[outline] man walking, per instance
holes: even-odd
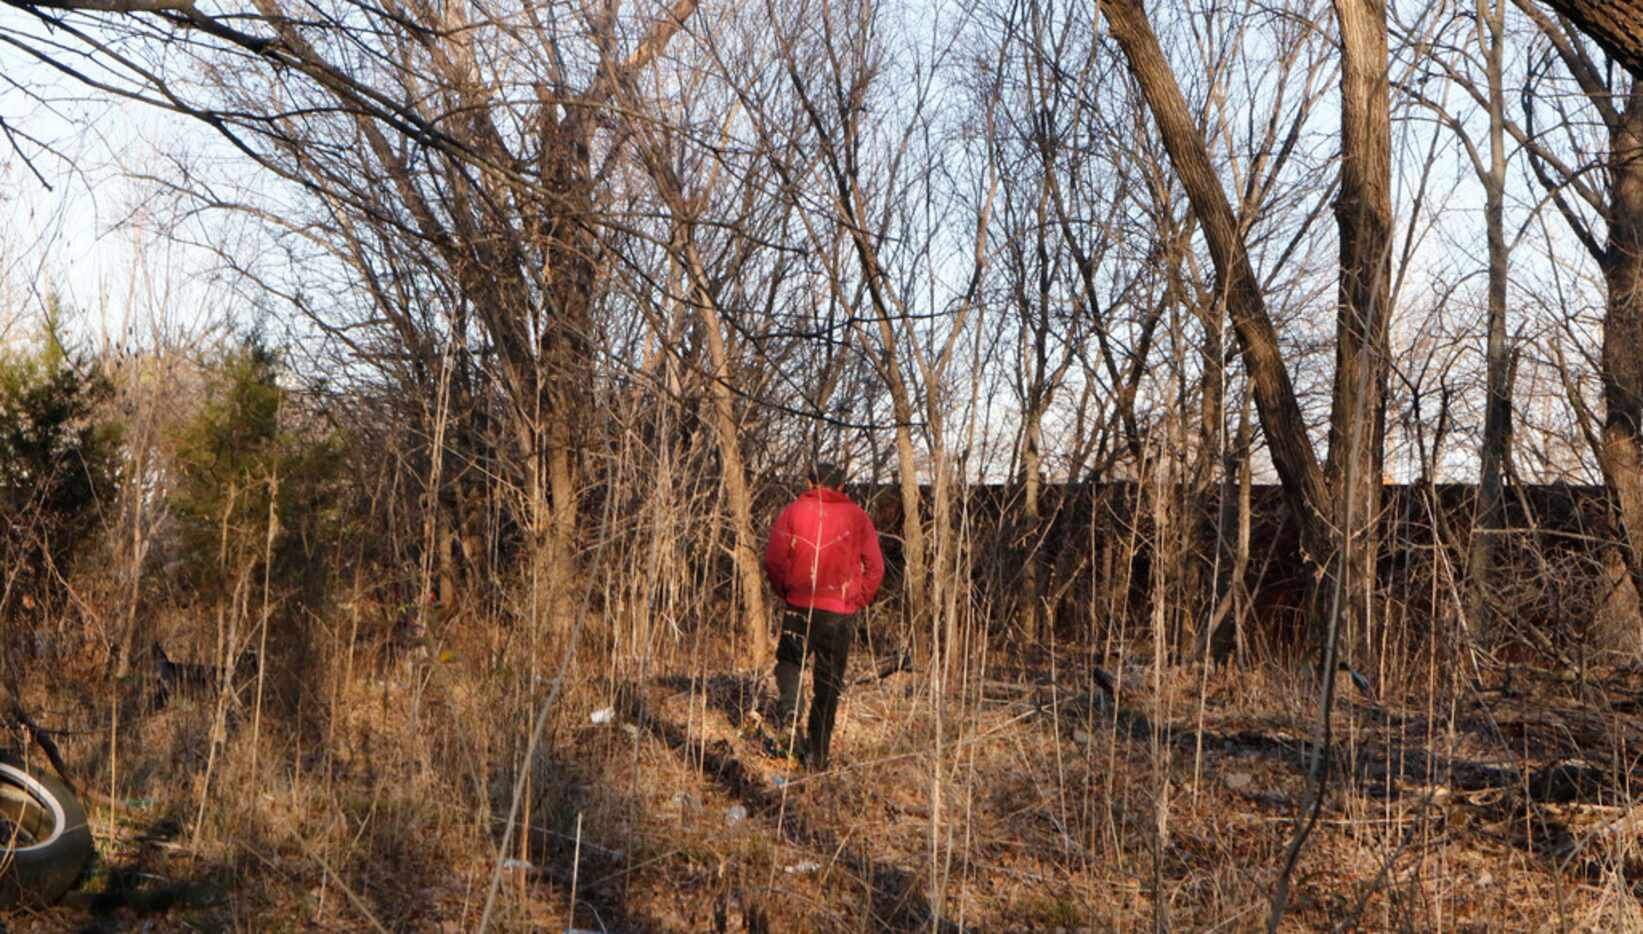
[[[844,471],[831,463],[815,463],[809,473],[809,488],[782,512],[773,527],[765,556],[766,573],[774,590],[786,603],[777,650],[778,719],[783,733],[792,738],[796,727],[800,676],[807,653],[815,656],[813,698],[808,720],[806,766],[817,771],[825,769],[854,626],[854,616],[875,599],[885,571],[876,530],[867,514],[843,493]],[[793,743],[796,752],[803,744]]]

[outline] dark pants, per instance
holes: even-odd
[[[775,672],[779,692],[778,714],[785,729],[797,713],[800,678],[806,654],[814,654],[814,695],[808,719],[808,754],[813,763],[825,765],[827,758],[840,696],[844,688],[846,666],[854,628],[853,617],[828,611],[790,608],[783,614]]]

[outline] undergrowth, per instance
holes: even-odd
[[[364,662],[343,643],[316,652],[299,695],[269,702],[255,733],[250,700],[199,692],[147,707],[137,694],[116,710],[63,690],[44,668],[30,671],[24,702],[42,713],[87,800],[99,852],[94,868],[64,906],[5,919],[14,930],[478,930],[483,919],[493,930],[1253,930],[1267,926],[1273,884],[1311,788],[1307,774],[1316,710],[1314,684],[1285,667],[1212,668],[1075,646],[1031,657],[997,645],[944,672],[924,666],[878,678],[871,648],[856,653],[829,772],[802,775],[763,754],[744,728],[770,700],[769,676],[694,645],[624,666],[585,647],[568,671],[528,770],[522,767],[529,731],[553,676],[511,670],[452,632],[438,645]],[[1450,677],[1431,659],[1412,658],[1364,693],[1347,686],[1334,713],[1337,742],[1319,823],[1298,864],[1282,930],[1638,930],[1639,827],[1630,778],[1643,669],[1591,665],[1579,679],[1526,663],[1473,680]],[[501,851],[512,793],[524,781],[516,833]],[[1113,679],[1110,694],[1090,675],[1095,666]]]

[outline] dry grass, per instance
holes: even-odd
[[[1305,765],[1315,717],[1309,689],[1278,668],[1226,671],[1112,660],[1121,687],[1116,705],[1083,681],[1089,660],[1071,654],[1026,665],[999,652],[932,689],[928,672],[898,673],[846,693],[832,772],[794,777],[738,729],[750,711],[768,700],[767,678],[691,652],[677,670],[650,658],[644,675],[586,675],[565,692],[530,775],[524,845],[512,847],[491,921],[495,930],[869,930],[930,928],[977,930],[1253,930],[1265,927],[1273,883],[1308,790]],[[448,650],[379,667],[347,666],[342,654],[317,660],[299,712],[270,717],[253,749],[243,707],[230,709],[208,774],[216,698],[187,696],[156,712],[129,711],[112,744],[107,729],[60,738],[81,779],[112,795],[92,804],[100,861],[72,902],[41,914],[6,917],[11,930],[473,930],[479,925],[529,715],[519,674],[492,667],[483,654]],[[1440,692],[1430,671],[1409,670],[1381,691],[1399,703],[1346,696],[1336,712],[1337,763],[1319,825],[1300,861],[1284,930],[1643,930],[1637,902],[1639,813],[1629,783],[1643,673],[1593,669],[1583,683],[1519,667],[1513,685]],[[71,700],[40,682],[31,687],[35,709],[60,712]],[[610,704],[618,716],[596,725],[589,714]]]

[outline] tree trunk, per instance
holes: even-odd
[[[1170,287],[1179,303],[1191,309],[1203,330],[1200,358],[1198,429],[1197,446],[1188,469],[1192,506],[1188,512],[1187,527],[1194,538],[1186,556],[1185,616],[1199,627],[1195,635],[1199,659],[1204,658],[1206,649],[1213,649],[1213,632],[1222,613],[1221,605],[1226,573],[1224,538],[1228,527],[1232,459],[1224,456],[1226,366],[1225,361],[1225,313],[1222,304],[1200,290],[1189,290],[1185,284],[1183,247],[1175,250],[1170,266]],[[1215,655],[1216,662],[1225,661],[1225,653]],[[1223,473],[1218,481],[1218,467]]]
[[[1643,82],[1637,83],[1629,95],[1623,116],[1611,129],[1609,170],[1611,177],[1609,236],[1604,272],[1608,295],[1601,359],[1605,412],[1601,459],[1606,478],[1618,502],[1632,586],[1643,595],[1643,434],[1639,434],[1643,421]]]
[[[1479,2],[1479,21],[1487,24],[1486,55],[1489,88],[1490,164],[1483,178],[1489,258],[1486,348],[1487,376],[1484,436],[1480,452],[1478,503],[1470,556],[1468,625],[1474,641],[1485,637],[1488,604],[1494,576],[1496,545],[1502,523],[1503,472],[1510,421],[1509,361],[1506,344],[1506,307],[1509,256],[1504,227],[1506,164],[1503,69],[1504,25],[1504,0],[1494,0],[1490,8]]]
[[[1540,0],[1543,4],[1569,19],[1578,29],[1595,40],[1633,75],[1643,79],[1643,0]]]
[[[922,629],[928,604],[929,580],[926,543],[922,518],[922,496],[911,426],[913,414],[908,392],[892,348],[894,337],[888,322],[880,318],[886,349],[883,355],[882,372],[892,395],[892,409],[896,422],[896,444],[898,468],[898,485],[901,497],[904,568],[904,588],[908,621],[915,640]]]
[[[1138,0],[1104,0],[1102,10],[1157,123],[1164,145],[1202,226],[1215,265],[1217,294],[1223,295],[1255,399],[1259,421],[1291,511],[1300,526],[1304,561],[1318,574],[1327,575],[1335,545],[1327,490],[1289,375],[1281,357],[1276,334],[1235,219],[1185,100]]]
[[[1366,655],[1371,646],[1371,602],[1376,581],[1377,523],[1381,500],[1385,399],[1389,360],[1388,334],[1392,233],[1388,61],[1385,10],[1381,0],[1335,0],[1343,47],[1341,184],[1336,210],[1339,233],[1340,275],[1335,377],[1325,482],[1334,495],[1334,516],[1344,538],[1341,560],[1346,644],[1354,655]],[[1320,607],[1330,597],[1320,592]]]
[[[684,230],[675,233],[682,241],[682,254],[688,265],[695,301],[706,339],[713,375],[710,381],[714,415],[713,420],[720,458],[722,479],[731,510],[734,561],[742,592],[744,646],[741,660],[750,667],[763,666],[769,659],[771,651],[770,618],[765,596],[762,560],[752,522],[752,502],[741,452],[734,411],[734,400],[729,381],[731,375],[717,303],[707,287],[708,277],[694,243]]]
[[[1035,394],[1029,391],[1027,408],[1023,415],[1023,506],[1026,522],[1020,538],[1026,548],[1022,568],[1023,590],[1020,620],[1027,638],[1042,641],[1047,639],[1049,614],[1043,604],[1044,534],[1041,499],[1042,482],[1040,444],[1042,415]]]

